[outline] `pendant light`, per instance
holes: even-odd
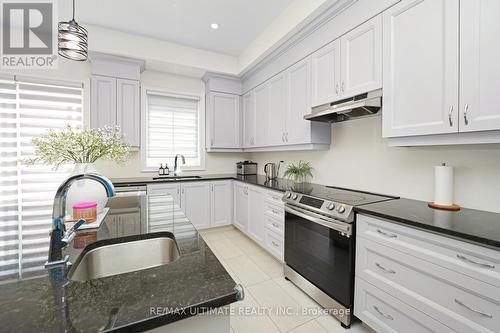
[[[78,61],[86,61],[88,57],[88,34],[87,30],[78,24],[75,20],[75,0],[73,0],[73,17],[71,21],[67,22],[59,22],[58,27],[58,54],[68,59]]]

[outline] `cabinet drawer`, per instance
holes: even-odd
[[[366,281],[432,317],[437,318],[446,325],[461,332],[500,332],[500,288],[491,285],[421,259],[406,254],[366,239],[359,238],[357,242],[356,273]]]
[[[268,251],[281,261],[283,262],[284,260],[284,241],[283,236],[280,235],[267,228],[266,227],[265,234],[265,244]]]
[[[500,252],[489,248],[442,236],[432,233],[363,215],[358,215],[357,220],[357,236],[370,239],[379,243],[408,254],[428,261],[493,285],[500,287]]]
[[[282,202],[283,193],[279,192],[269,191],[266,194],[266,201],[272,203],[273,203],[279,206],[283,206],[284,204],[283,200]]]
[[[283,207],[279,207],[273,204],[267,203],[266,201],[265,208],[265,213],[266,215],[271,217],[280,221],[284,221],[284,209]]]
[[[357,317],[374,329],[379,333],[445,333],[456,332],[445,325],[404,303],[384,292],[360,278],[356,276],[355,283],[355,297],[354,312]]]
[[[266,216],[266,227],[269,229],[278,233],[282,236],[284,235],[284,226],[283,222],[274,218],[270,216]]]

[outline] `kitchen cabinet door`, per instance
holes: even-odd
[[[343,99],[349,97],[362,93],[377,89],[382,88],[382,16],[378,15],[361,25],[357,27],[341,37],[341,76],[340,91]]]
[[[288,92],[287,90],[288,105],[285,124],[285,139],[288,144],[292,144],[311,143],[311,122],[303,118],[305,114],[309,114],[311,110],[310,97],[311,92],[310,85],[310,69],[311,65],[310,58],[308,58],[291,67],[288,72]]]
[[[311,58],[312,64],[312,106],[315,106],[331,102],[340,98],[340,79],[341,73],[340,64],[340,39],[337,39],[312,54]]]
[[[500,0],[461,0],[460,5],[460,31],[461,41],[460,46],[461,64],[460,69],[461,77],[460,82],[461,86],[460,93],[460,132],[495,130],[500,130],[500,95],[498,89],[500,85],[500,45],[498,41],[500,34],[500,22],[497,17],[500,12]]]
[[[454,0],[404,0],[383,12],[383,84],[384,88],[383,105],[383,137],[394,137],[454,133],[458,132],[458,82],[459,2]]]
[[[140,86],[139,81],[124,79],[116,79],[116,90],[117,88],[116,97],[116,105],[117,117],[116,122],[121,128],[125,141],[133,147],[140,147]]]
[[[134,212],[130,213],[119,214],[121,224],[122,232],[122,236],[126,236],[139,234],[141,232],[140,217],[140,212]]]
[[[246,233],[248,225],[248,193],[247,186],[244,184],[239,182],[235,182],[233,187],[234,191],[234,225],[238,227],[241,230]]]
[[[255,89],[255,100],[256,114],[255,131],[255,135],[254,146],[264,146],[268,145],[268,131],[269,127],[268,125],[269,103],[269,85],[265,83]]]
[[[243,96],[243,101],[244,123],[244,138],[243,147],[250,147],[254,146],[255,142],[255,128],[256,120],[255,99],[255,95],[254,91],[250,91]]]
[[[268,145],[282,145],[286,143],[285,132],[285,117],[288,106],[287,83],[287,76],[286,72],[282,72],[270,80],[268,84],[269,86],[269,104],[268,119],[266,123],[268,130]]]
[[[117,82],[115,78],[97,75],[92,75],[91,80],[91,99],[90,122],[92,128],[98,128],[106,126],[115,126],[117,121],[116,114],[117,110],[116,99],[116,84]]]
[[[211,227],[214,227],[232,224],[232,213],[233,209],[232,200],[232,185],[231,181],[215,181],[210,184],[211,194]]]
[[[181,208],[186,216],[197,229],[202,229],[210,227],[210,218],[211,214],[210,209],[210,182],[190,182],[190,183],[181,183]]]
[[[153,184],[147,185],[147,193],[150,194],[165,194],[169,195],[173,198],[175,203],[179,206],[181,205],[180,183],[172,183],[168,184]]]
[[[210,148],[240,148],[240,96],[226,93],[212,92],[207,93],[207,120],[209,125],[208,128],[208,143]]]
[[[257,242],[264,245],[264,236],[266,220],[265,215],[265,194],[263,189],[259,187],[253,186],[248,186],[248,232],[249,236],[253,238]]]

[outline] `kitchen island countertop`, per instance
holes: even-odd
[[[171,197],[164,195],[150,195],[131,197],[118,197],[108,200],[109,213],[98,231],[87,240],[87,244],[97,241],[101,243],[150,238],[156,232],[167,234],[172,233],[177,242],[180,253],[179,259],[168,264],[146,269],[82,282],[66,280],[66,271],[59,269],[42,271],[42,276],[0,282],[0,332],[116,332],[143,332],[197,314],[201,310],[224,306],[237,301],[238,297],[234,281],[212,252],[198,232],[180,210]],[[83,249],[70,246],[66,252],[70,255],[70,261],[75,262]]]

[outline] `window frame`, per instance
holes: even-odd
[[[148,93],[152,93],[161,96],[194,99],[198,100],[198,137],[198,143],[200,158],[200,166],[181,166],[182,170],[189,171],[205,171],[205,111],[205,98],[204,94],[195,94],[157,87],[145,86],[141,86],[141,126],[141,147],[140,151],[141,167],[141,173],[158,173],[158,167],[148,167],[146,162],[147,154],[147,125],[148,103]]]

